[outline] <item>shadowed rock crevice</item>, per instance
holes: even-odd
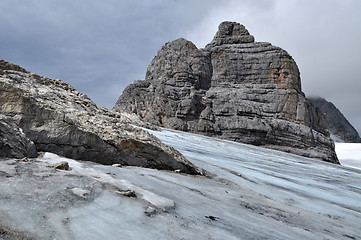
[[[165,44],[159,51],[148,67],[145,80],[136,82],[127,87],[119,98],[113,110],[135,113],[148,122],[160,126],[212,136],[263,146],[304,156],[316,158],[331,162],[338,163],[337,157],[334,150],[334,144],[329,135],[323,114],[307,101],[301,89],[300,73],[294,60],[286,51],[269,43],[255,42],[254,38],[243,25],[233,22],[224,22],[219,25],[219,29],[214,38],[204,49],[197,49],[194,44],[182,38]]]

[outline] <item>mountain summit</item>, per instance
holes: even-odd
[[[298,68],[294,60],[285,50],[264,42],[255,42],[254,38],[243,25],[235,22],[222,22],[213,40],[203,49],[199,49],[191,42],[182,38],[165,44],[159,51],[148,67],[144,81],[137,81],[126,88],[114,107],[112,111],[125,111],[131,113],[135,113],[145,120],[156,125],[174,129],[198,133],[230,140],[262,146],[313,158],[317,158],[334,163],[339,163],[334,150],[334,144],[329,135],[324,116],[306,99],[304,94],[301,90],[301,81]]]

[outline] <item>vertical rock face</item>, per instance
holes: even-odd
[[[196,48],[195,44],[181,38],[170,43],[165,44],[154,59],[148,68],[146,77],[149,81],[141,81],[134,85],[129,86],[127,91],[135,94],[135,96],[125,100],[129,102],[125,109],[133,112],[137,112],[141,117],[154,124],[178,129],[187,130],[185,122],[197,122],[201,113],[206,108],[202,98],[206,92],[210,87],[210,79],[212,75],[212,71],[210,58],[207,53]]]
[[[38,151],[45,151],[55,153],[70,158],[97,162],[104,164],[120,163],[121,164],[171,170],[178,170],[188,173],[197,173],[196,168],[174,149],[163,144],[157,138],[145,131],[138,128],[133,128],[130,124],[142,124],[138,117],[125,113],[116,114],[96,105],[84,94],[77,91],[69,85],[60,80],[46,78],[29,72],[18,66],[0,59],[0,113],[6,116],[25,132],[26,137],[33,141]],[[3,137],[0,141],[7,141]]]
[[[232,22],[224,22],[219,25],[219,29],[211,43],[203,49],[197,49],[194,44],[182,38],[166,44],[161,49],[148,67],[145,81],[138,81],[126,88],[113,109],[115,111],[125,111],[135,113],[147,121],[160,126],[198,133],[271,148],[293,153],[308,157],[319,158],[329,162],[338,163],[333,143],[326,128],[326,122],[322,114],[309,103],[302,92],[298,67],[290,55],[285,51],[268,43],[256,42],[243,25]]]
[[[330,132],[335,135],[341,139],[345,142],[356,143],[361,143],[361,139],[358,133],[354,127],[350,123],[334,104],[322,98],[307,98],[314,106],[318,108],[324,113],[327,120],[327,126]]]
[[[26,137],[26,136],[19,127],[18,127],[12,122],[7,119],[4,115],[0,114],[0,157],[11,158],[16,158],[33,157],[37,157],[37,152],[34,143]]]

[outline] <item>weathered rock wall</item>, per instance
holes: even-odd
[[[0,76],[0,112],[13,120],[35,144],[37,150],[52,152],[70,158],[92,161],[104,164],[112,164],[116,163],[161,169],[175,170],[179,169],[183,172],[196,173],[195,167],[190,163],[176,150],[163,144],[154,136],[139,128],[133,128],[130,124],[142,124],[139,118],[126,113],[112,113],[104,108],[96,106],[87,96],[79,92],[60,80],[46,78],[26,71],[19,67],[2,67],[6,66],[17,66],[1,60],[0,65],[1,69]]]
[[[37,152],[34,143],[26,137],[22,130],[11,121],[4,116],[5,115],[0,114],[0,157],[7,158],[18,158],[20,159],[26,157],[37,157]]]
[[[338,163],[337,157],[334,151],[334,144],[329,135],[324,117],[307,100],[301,90],[301,83],[298,67],[290,55],[285,51],[268,43],[262,43],[256,42],[243,25],[231,22],[222,22],[212,42],[203,49],[198,49],[191,42],[181,38],[164,45],[148,67],[145,81],[138,81],[126,88],[113,109],[115,111],[125,111],[135,113],[150,123],[165,127],[204,134],[246,143],[254,144],[311,157],[318,158],[331,162]]]

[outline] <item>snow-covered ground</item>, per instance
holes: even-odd
[[[356,168],[361,169],[361,143],[335,143],[335,149],[340,162],[342,165]]]
[[[133,167],[121,168],[65,159],[49,153],[40,158],[24,162],[16,160],[0,160],[0,237],[6,233],[16,236],[26,236],[42,239],[361,239],[361,170],[326,163],[263,148],[169,130],[160,132],[150,131],[165,143],[177,149],[204,172],[204,176],[191,176],[173,172]],[[48,166],[64,160],[69,161],[70,171],[56,170]]]

